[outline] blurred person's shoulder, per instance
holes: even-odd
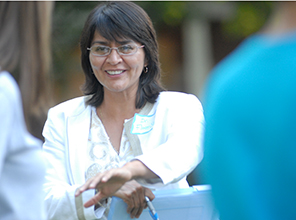
[[[19,89],[17,83],[12,75],[6,71],[1,71],[0,74],[0,89],[1,93],[6,93],[11,95],[14,96],[14,97],[19,95]]]
[[[22,102],[21,97],[21,93],[17,83],[13,76],[8,72],[6,71],[0,71],[0,85],[1,103],[1,107],[7,106],[6,107],[7,109],[6,110],[10,108],[11,109],[22,109],[22,105],[21,104]]]

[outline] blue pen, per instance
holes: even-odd
[[[158,214],[157,214],[155,209],[152,204],[152,203],[148,197],[146,196],[145,195],[145,199],[147,203],[148,209],[149,207],[149,212],[151,216],[153,219],[154,220],[159,220]]]

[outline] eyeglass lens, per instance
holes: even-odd
[[[121,55],[131,55],[135,53],[136,53],[139,47],[137,45],[127,44],[129,45],[124,45],[119,47],[115,47],[111,48],[107,46],[97,45],[91,47],[90,49],[93,54],[99,56],[105,56],[110,54],[112,50],[113,49],[117,50],[117,52]]]

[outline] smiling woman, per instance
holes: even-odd
[[[133,217],[139,217],[146,205],[145,195],[151,200],[155,198],[152,189],[178,188],[189,187],[185,177],[193,170],[203,157],[203,152],[201,144],[203,129],[203,111],[199,100],[193,95],[176,92],[169,92],[164,90],[160,83],[160,67],[158,53],[158,47],[155,30],[149,17],[144,10],[134,3],[130,2],[111,2],[101,4],[92,11],[86,21],[81,37],[80,45],[81,53],[81,62],[85,77],[85,82],[83,88],[84,96],[67,101],[50,109],[43,133],[45,138],[44,149],[49,166],[46,183],[44,189],[47,195],[46,202],[49,213],[49,219],[107,219],[111,196],[116,196],[123,199],[128,205],[127,212]],[[109,171],[121,177],[114,182],[116,190],[109,184],[112,189],[102,189],[101,186],[96,187],[97,181],[105,171]],[[87,207],[94,205],[91,209],[84,209],[83,204]]]
[[[94,77],[91,66],[89,64],[89,52],[87,48],[91,47],[96,42],[107,44],[111,42],[121,44],[119,43],[127,44],[127,40],[138,43],[139,45],[145,45],[145,60],[150,71],[150,74],[143,75],[139,78],[141,86],[137,92],[137,97],[136,108],[142,108],[146,101],[154,102],[162,88],[159,81],[160,77],[160,69],[158,47],[155,30],[149,17],[143,9],[136,5],[127,3],[119,6],[116,4],[99,7],[92,11],[87,20],[84,27],[81,38],[80,47],[82,53],[81,58],[82,65],[86,78],[83,90],[86,95],[91,94],[95,94],[88,103],[99,106],[103,100],[103,87]]]

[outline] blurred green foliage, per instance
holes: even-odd
[[[250,35],[259,30],[264,24],[272,11],[273,7],[275,3],[273,2],[246,2],[236,2],[236,6],[235,15],[228,20],[223,21],[223,26],[226,34],[236,38],[241,37],[245,37]]]
[[[63,2],[55,2],[55,8],[53,18],[52,49],[53,47],[53,63],[54,61],[53,71],[55,80],[60,81],[64,81],[67,77],[67,72],[69,72],[65,70],[72,66],[78,64],[73,64],[71,59],[71,55],[76,52],[76,51],[79,46],[79,40],[82,29],[85,21],[89,13],[97,4],[97,2],[80,2],[76,1],[70,2],[67,1]]]
[[[218,11],[208,9],[206,8],[215,6],[225,11],[225,4],[231,4],[228,2],[212,2],[178,1],[164,1],[154,2],[142,1],[136,3],[143,7],[150,16],[155,25],[156,29],[163,25],[174,26],[181,25],[184,20],[188,18],[196,18],[215,17],[215,15],[209,15],[206,13],[218,13]],[[226,19],[221,19],[224,31],[228,35],[234,38],[243,38],[259,30],[263,26],[270,14],[275,3],[265,1],[261,2],[251,1],[241,1],[237,2],[231,2],[233,5],[233,15],[231,15]]]
[[[140,2],[135,2],[139,5],[146,11],[151,18],[153,23],[154,24],[156,29],[161,27],[162,25],[175,26],[180,25],[188,13],[187,6],[187,5],[192,3],[184,1],[149,1],[138,1]]]

